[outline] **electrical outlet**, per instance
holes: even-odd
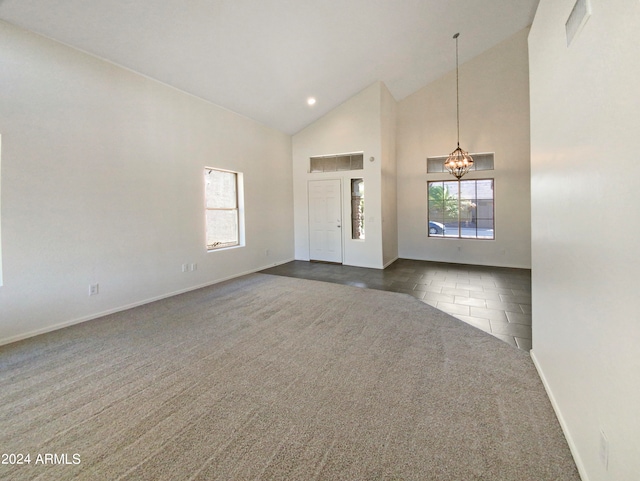
[[[99,294],[99,284],[95,283],[97,284],[91,284],[89,287],[89,296],[94,296]]]
[[[608,470],[609,454],[609,448],[610,450],[609,442],[605,435],[603,431],[600,431],[599,457],[601,462],[606,470]]]
[[[265,256],[269,257],[270,253],[270,251],[271,250],[267,249],[265,251]]]
[[[197,263],[192,263],[190,266],[190,270],[192,271],[196,271],[197,269]]]
[[[182,264],[182,270],[183,274],[184,272],[188,272],[188,264]]]

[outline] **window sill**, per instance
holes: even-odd
[[[242,244],[238,244],[236,245],[228,246],[218,247],[211,249],[207,249],[207,253],[211,253],[215,252],[231,250],[241,248],[245,246]]]

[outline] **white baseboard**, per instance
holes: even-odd
[[[393,263],[400,258],[397,256],[385,264],[383,265],[383,269],[387,267]]]
[[[19,341],[74,325],[137,307],[160,300],[209,286],[246,275],[254,273],[272,267],[292,261],[294,259],[289,259],[247,271],[213,281],[193,286],[132,303],[67,321],[64,321],[60,323],[13,336],[8,338],[0,339],[0,346]]]
[[[530,350],[530,355],[548,396],[565,437],[582,481],[590,481],[587,473],[567,425],[559,406],[547,381],[543,371],[537,359],[533,350]]]

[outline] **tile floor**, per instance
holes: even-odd
[[[527,351],[532,348],[531,323],[531,270],[521,269],[452,264],[434,262],[399,259],[383,270],[303,261],[294,261],[260,271],[264,273],[330,282],[360,287],[407,293],[472,325],[514,346]]]

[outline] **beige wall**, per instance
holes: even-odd
[[[293,259],[293,228],[291,150],[290,137],[211,104],[72,49],[0,22],[0,63],[3,72],[0,93],[0,133],[2,137],[2,246],[4,284],[0,289],[0,343],[50,329]],[[246,247],[209,253],[205,252],[203,197],[203,169],[205,165],[244,172]],[[100,294],[89,298],[89,285],[99,283]],[[197,270],[182,273],[182,263],[197,264]]]
[[[442,239],[427,237],[426,180],[456,180],[448,174],[426,174],[426,158],[447,155],[456,148],[456,108],[455,41],[451,42],[451,55],[453,71],[398,103],[397,145],[399,257],[404,258],[474,264],[530,268],[530,185],[529,100],[527,34],[526,29],[460,66],[460,142],[462,148],[471,152],[495,152],[495,171],[470,172],[464,179],[495,178],[495,241]],[[465,49],[465,43],[474,41],[461,35],[459,49]]]
[[[396,142],[397,103],[386,86],[381,84],[381,142],[382,146],[381,161],[381,183],[382,233],[383,253],[383,266],[388,265],[398,258],[397,200],[397,175]]]
[[[1,183],[2,165],[2,136],[0,131],[0,287],[2,286],[3,282],[2,256],[2,232],[1,228],[2,224],[1,220],[2,212],[2,190],[1,186],[2,182]]]
[[[383,268],[383,224],[382,197],[382,163],[391,163],[389,140],[385,145],[388,151],[383,161],[382,141],[383,117],[386,133],[390,132],[389,123],[393,121],[393,108],[391,100],[383,93],[386,88],[381,82],[373,84],[295,135],[292,140],[294,188],[295,232],[295,259],[309,260],[308,206],[308,193],[307,188],[309,180],[341,179],[343,189],[343,221],[350,218],[350,178],[363,178],[365,183],[365,225],[366,237],[364,241],[351,239],[348,229],[343,229],[343,264],[348,265],[376,268]],[[309,174],[309,157],[354,152],[364,152],[364,170]],[[393,218],[384,227],[392,232]],[[382,111],[383,95],[386,104],[384,118]]]
[[[531,84],[533,307],[533,355],[556,408],[585,481],[632,481],[640,478],[640,317],[634,293],[640,266],[637,243],[640,236],[640,164],[635,153],[640,150],[640,50],[638,40],[640,4],[637,0],[591,0],[593,14],[568,48],[564,28],[575,0],[541,0],[529,37]],[[608,469],[601,460],[602,432],[609,443]]]

